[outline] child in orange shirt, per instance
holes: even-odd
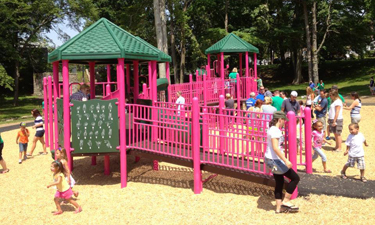
[[[19,146],[19,164],[22,164],[22,152],[24,156],[23,159],[24,160],[28,159],[27,158],[26,154],[27,150],[29,133],[28,129],[26,128],[26,124],[25,122],[21,122],[20,125],[20,130],[17,135],[16,142]]]

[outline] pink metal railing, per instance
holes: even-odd
[[[101,86],[102,90],[102,95],[103,97],[109,94],[107,89],[106,86],[108,83],[111,87],[112,92],[113,91],[117,89],[117,82],[96,82],[95,84],[96,88],[97,86]],[[83,82],[79,83],[80,82],[74,82],[69,84],[69,94],[71,95],[73,92],[73,86],[76,85],[80,85],[84,84]],[[63,83],[61,81],[59,84],[59,90],[60,94],[63,87]]]

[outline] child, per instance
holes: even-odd
[[[348,167],[354,167],[355,163],[357,163],[357,168],[360,169],[360,177],[362,182],[367,182],[367,179],[364,177],[365,169],[364,153],[363,144],[367,147],[368,145],[363,134],[359,132],[359,125],[355,123],[350,123],[349,128],[350,133],[346,140],[345,144],[347,145],[347,148],[344,154],[344,156],[348,154],[349,152],[348,160],[346,164],[344,166],[341,172],[341,176],[343,179],[347,179],[347,177],[345,173]]]
[[[19,164],[22,164],[22,152],[23,154],[23,160],[26,160],[27,158],[26,154],[29,139],[28,141],[29,134],[30,136],[28,129],[26,128],[26,124],[25,122],[21,122],[20,125],[20,130],[17,135],[16,142],[19,146]]]
[[[327,142],[324,139],[323,123],[321,121],[315,120],[314,119],[312,128],[313,130],[312,134],[313,144],[314,156],[313,154],[312,160],[315,161],[318,157],[319,156],[321,157],[324,170],[325,173],[331,173],[331,171],[327,169],[326,163],[327,159],[322,149],[322,144],[325,143],[331,144]]]
[[[67,181],[71,188],[73,192],[75,197],[78,197],[79,193],[78,191],[74,191],[73,188],[74,184],[75,186],[75,181],[72,176],[69,168],[68,165],[66,153],[66,151],[63,147],[63,149],[59,148],[60,149],[57,149],[55,153],[56,159],[60,161],[61,162],[65,172],[65,176]]]
[[[300,106],[300,111],[302,119],[303,125],[304,123],[304,112],[305,108],[304,104],[302,100],[301,100],[298,102]]]
[[[53,173],[54,182],[46,186],[48,188],[56,185],[57,189],[54,200],[55,203],[57,208],[57,211],[52,214],[55,215],[59,215],[63,213],[63,212],[59,203],[59,198],[65,199],[76,207],[75,213],[80,213],[82,210],[81,206],[78,205],[76,201],[75,201],[71,198],[73,193],[66,180],[64,174],[64,169],[62,163],[58,161],[53,161],[50,168]]]

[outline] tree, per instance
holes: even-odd
[[[167,28],[166,21],[166,12],[165,14],[166,9],[165,5],[165,0],[153,0],[154,11],[155,25],[157,44],[158,49],[168,54],[168,42],[167,31],[166,26]],[[160,63],[159,66],[159,75],[161,78],[165,78],[166,74],[165,63]]]
[[[8,75],[14,77],[14,105],[18,105],[20,70],[20,61],[26,57],[27,50],[31,48],[38,47],[43,37],[43,32],[47,32],[54,28],[55,25],[66,19],[72,23],[72,27],[80,23],[80,18],[85,18],[89,14],[96,14],[90,0],[40,0],[36,1],[18,0],[13,1],[7,0],[0,0],[0,52],[4,53],[0,57],[0,62],[4,67]]]

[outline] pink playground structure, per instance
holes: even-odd
[[[194,172],[194,193],[198,194],[203,190],[202,170],[248,180],[267,185],[273,185],[274,181],[264,163],[264,154],[266,150],[268,122],[272,119],[272,115],[247,111],[240,108],[241,100],[247,99],[251,91],[257,92],[256,79],[257,75],[256,60],[256,53],[254,53],[254,70],[249,69],[248,49],[258,51],[255,47],[241,40],[232,33],[208,49],[208,62],[205,73],[198,75],[194,83],[190,74],[190,82],[182,84],[169,84],[169,67],[170,57],[138,37],[134,36],[103,18],[64,44],[49,55],[49,60],[53,65],[53,77],[44,77],[44,91],[46,130],[46,144],[52,151],[60,146],[66,148],[70,166],[73,170],[73,156],[92,156],[92,165],[96,165],[96,156],[104,156],[104,174],[110,175],[110,155],[120,155],[121,187],[127,187],[127,155],[154,159],[154,170],[158,169],[159,160],[193,168]],[[286,155],[290,160],[296,170],[298,165],[304,167],[307,173],[312,173],[311,148],[311,118],[298,116],[291,112],[287,115],[289,119],[284,131],[286,141],[284,147]],[[69,63],[88,64],[90,69],[90,101],[69,101],[74,83],[69,83]],[[218,53],[217,70],[211,69],[210,54],[225,50],[225,43],[233,39],[238,42],[238,49],[231,50],[230,54],[237,51],[240,57],[240,71],[237,76],[236,83],[224,76],[224,52]],[[224,96],[228,83],[238,85],[233,95],[237,102],[237,109],[224,109]],[[95,67],[98,63],[107,65],[107,82],[95,82]],[[166,63],[166,79],[157,79],[157,63]],[[139,84],[140,70],[148,70],[148,83]],[[177,91],[181,91],[186,100],[186,104],[180,105],[175,104]],[[110,78],[111,65],[116,65],[117,80],[112,82]],[[245,77],[242,73],[242,55],[241,51],[245,51]],[[102,87],[101,99],[97,98],[95,90],[97,86]],[[62,65],[63,80],[61,85],[58,74],[60,65]],[[310,108],[305,108],[305,115],[310,115]],[[133,96],[134,103],[125,102]],[[221,76],[216,78],[215,71]]]

